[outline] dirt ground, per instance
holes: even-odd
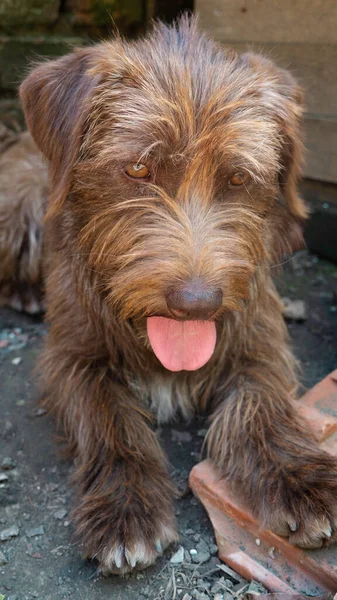
[[[248,586],[241,578],[222,570],[218,560],[211,526],[203,509],[190,493],[177,502],[177,515],[181,537],[180,544],[183,548],[173,564],[170,559],[179,546],[172,548],[151,568],[144,572],[126,578],[112,577],[106,579],[96,574],[96,563],[83,562],[72,542],[72,527],[70,518],[72,497],[67,481],[72,466],[60,459],[52,419],[36,406],[37,392],[34,383],[33,367],[46,331],[45,325],[39,321],[1,308],[0,313],[0,466],[0,548],[0,599],[13,600],[61,600],[65,599],[80,600],[191,600],[225,600],[242,597]],[[283,275],[277,275],[277,283],[282,296],[304,300],[308,318],[301,322],[289,322],[289,329],[296,355],[302,361],[304,386],[311,386],[337,366],[337,266],[301,252],[286,265]],[[206,423],[204,418],[187,425],[178,422],[162,429],[160,435],[172,465],[172,474],[181,489],[185,488],[190,469],[199,459]]]

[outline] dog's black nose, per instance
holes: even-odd
[[[221,306],[223,295],[221,289],[208,287],[200,281],[193,281],[182,287],[173,289],[167,293],[166,300],[168,308],[173,317],[177,318],[195,320],[205,320],[211,318]]]

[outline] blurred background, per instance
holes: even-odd
[[[306,109],[305,128],[307,155],[302,192],[311,205],[312,217],[306,229],[306,237],[309,248],[321,256],[337,262],[337,29],[337,0],[222,0],[0,0],[0,119],[11,128],[22,128],[23,120],[16,94],[18,84],[31,60],[40,56],[53,57],[67,53],[74,45],[79,46],[109,36],[116,26],[126,37],[133,38],[143,34],[150,25],[152,19],[159,18],[170,23],[181,11],[190,10],[199,14],[201,27],[217,40],[230,45],[240,52],[249,49],[262,52],[293,72],[306,91]]]

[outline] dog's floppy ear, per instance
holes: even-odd
[[[297,187],[300,178],[303,158],[302,128],[303,108],[303,97],[302,90],[290,73],[278,67],[271,61],[260,55],[248,53],[241,56],[244,64],[254,71],[260,85],[262,106],[278,126],[280,143],[279,172],[278,176],[279,186],[279,201],[270,216],[270,256],[272,261],[280,261],[287,255],[304,247],[303,232],[303,224],[308,215],[308,209],[303,199],[299,196]]]
[[[99,76],[92,70],[95,48],[87,48],[78,50],[59,59],[43,63],[33,69],[20,87],[20,96],[28,127],[37,145],[46,158],[50,161],[50,173],[52,184],[49,213],[53,213],[61,206],[69,191],[71,170],[77,158],[89,111],[92,93],[99,80]]]
[[[260,84],[263,89],[262,96],[262,102],[271,115],[279,123],[279,132],[282,143],[279,177],[280,190],[289,211],[294,218],[301,220],[307,219],[308,214],[307,207],[298,194],[297,187],[300,178],[303,159],[302,126],[303,108],[303,94],[300,87],[289,72],[278,67],[270,60],[258,54],[249,53],[242,55],[243,61],[253,69],[260,78]]]

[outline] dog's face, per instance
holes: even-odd
[[[100,273],[102,289],[123,320],[155,316],[148,321],[149,337],[157,355],[163,360],[164,336],[182,337],[182,323],[186,321],[184,335],[195,335],[194,341],[203,337],[211,349],[214,339],[214,325],[209,325],[229,310],[238,310],[250,298],[260,272],[294,246],[300,237],[299,221],[305,217],[305,207],[296,194],[296,184],[299,173],[301,148],[299,125],[301,112],[299,91],[291,77],[263,58],[252,55],[239,56],[218,46],[198,33],[194,22],[182,19],[177,28],[158,27],[148,40],[129,44],[120,40],[105,43],[38,67],[23,84],[21,93],[28,124],[40,148],[50,160],[53,185],[49,214],[65,211],[76,216],[78,244],[90,267]],[[168,333],[163,325],[162,316],[173,320]],[[198,334],[196,322],[205,321],[203,332]]]

